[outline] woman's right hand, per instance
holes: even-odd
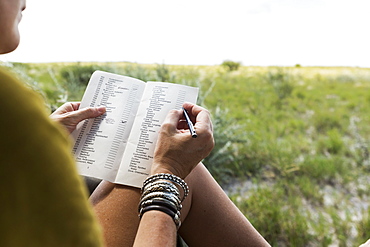
[[[155,150],[151,174],[162,173],[171,173],[184,179],[200,161],[209,155],[214,146],[213,132],[210,114],[207,110],[199,106],[189,103],[184,103],[183,107],[188,111],[190,118],[193,122],[198,137],[193,139],[189,132],[186,122],[184,121],[183,110],[172,110],[167,116],[161,127],[157,143]]]

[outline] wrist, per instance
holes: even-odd
[[[179,177],[184,178],[181,173],[181,172],[176,169],[170,164],[169,164],[162,162],[154,162],[152,165],[150,175],[154,175],[160,173],[165,173],[174,175]]]
[[[158,173],[147,177],[143,183],[142,192],[138,208],[140,220],[144,214],[151,211],[160,211],[165,214],[166,214],[172,218],[178,230],[181,225],[180,215],[180,211],[182,207],[181,203],[185,199],[189,192],[189,188],[185,181],[178,177],[172,174],[166,173]],[[181,196],[180,190],[183,192]]]

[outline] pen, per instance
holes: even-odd
[[[194,127],[191,121],[185,108],[181,108],[183,109],[183,113],[185,117],[187,124],[189,128],[190,133],[193,138],[196,138],[197,136],[196,132],[195,131]]]

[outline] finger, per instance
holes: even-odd
[[[195,122],[194,126],[197,130],[198,131],[206,131],[211,130],[211,132],[213,128],[212,125],[211,118],[210,114],[208,110],[204,108],[194,104],[187,102],[183,104],[183,106],[188,112],[190,116],[195,118]]]
[[[72,107],[74,111],[78,110],[80,106],[80,102],[69,102],[69,103]]]
[[[80,102],[67,102],[65,103],[53,112],[56,114],[61,114],[70,112],[78,110],[80,105]]]
[[[75,118],[77,122],[90,118],[94,118],[99,116],[106,112],[106,108],[104,107],[87,107],[89,108],[84,108],[70,113],[70,116]]]
[[[71,111],[73,107],[70,103],[64,103],[64,104],[57,108],[53,113],[54,114],[61,114]]]
[[[172,132],[177,130],[177,127],[180,119],[182,115],[182,110],[171,110],[167,115],[162,125],[162,129],[167,129],[165,130],[170,131]]]
[[[195,104],[187,102],[186,101],[183,105],[183,108],[186,109],[186,110],[191,121],[194,123],[196,118],[196,115],[193,114],[192,109],[195,105]]]
[[[202,111],[206,110],[206,109],[200,106],[189,102],[185,102],[183,105],[183,106],[188,112],[191,116],[196,116]]]
[[[169,123],[175,126],[177,126],[177,124],[179,121],[182,115],[182,110],[171,110],[167,115],[163,123]]]
[[[178,123],[177,129],[181,130],[182,129],[188,129],[189,128],[187,122],[184,120],[180,119],[180,121]]]

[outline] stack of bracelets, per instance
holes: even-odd
[[[139,217],[142,217],[144,213],[153,210],[158,210],[163,212],[167,214],[172,217],[176,225],[177,229],[181,226],[180,211],[182,207],[181,202],[185,199],[189,192],[188,186],[185,181],[178,177],[174,175],[170,174],[160,173],[161,174],[156,174],[149,177],[143,183],[141,199],[139,205]],[[183,189],[184,194],[181,199],[179,190],[177,186]]]

